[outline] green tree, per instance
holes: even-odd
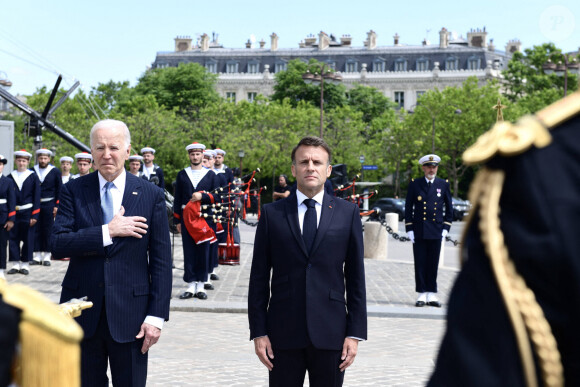
[[[388,98],[380,91],[376,88],[358,84],[347,92],[348,97],[347,102],[354,110],[359,111],[363,114],[362,117],[363,121],[369,123],[375,118],[379,117],[384,113],[390,110],[394,111],[397,105]]]

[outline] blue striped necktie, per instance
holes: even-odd
[[[102,197],[101,202],[101,208],[102,206],[104,224],[108,224],[112,219],[114,215],[113,212],[113,204],[112,195],[110,189],[115,185],[111,182],[107,182],[104,186],[105,192]]]

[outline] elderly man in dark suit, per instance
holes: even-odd
[[[269,371],[270,386],[302,386],[307,369],[311,386],[341,386],[344,378],[344,370],[353,363],[360,340],[366,340],[367,334],[366,301],[362,229],[358,206],[324,193],[324,184],[331,171],[331,150],[321,138],[305,136],[292,151],[292,172],[297,181],[297,187],[289,197],[264,206],[256,234],[249,287],[248,306],[250,329],[250,338],[254,340],[256,354]]]
[[[159,340],[163,324],[168,318],[172,281],[170,243],[163,191],[154,185],[125,172],[124,164],[130,154],[130,133],[123,121],[105,120],[97,123],[91,130],[91,152],[98,171],[71,181],[62,187],[60,203],[51,240],[52,253],[57,258],[70,257],[70,263],[62,284],[61,302],[85,296],[95,305],[76,319],[84,330],[85,336],[81,345],[81,377],[83,386],[108,386],[107,365],[109,361],[114,386],[145,386],[147,374],[147,350]]]

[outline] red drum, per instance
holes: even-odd
[[[227,259],[227,243],[219,243],[218,246],[218,263],[222,265],[226,264],[225,262]]]
[[[218,259],[219,257],[218,263],[224,265],[240,265],[240,244],[232,244],[228,245],[227,243],[220,243],[218,246]]]

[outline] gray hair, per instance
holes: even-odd
[[[90,145],[92,149],[93,143],[93,138],[96,131],[100,129],[113,128],[117,127],[123,129],[124,131],[125,146],[128,147],[131,143],[131,137],[130,132],[127,126],[124,122],[117,120],[110,119],[106,119],[97,122],[92,128],[90,134]]]

